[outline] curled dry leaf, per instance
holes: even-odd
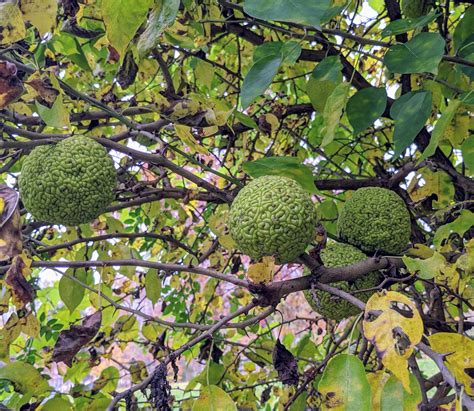
[[[19,196],[16,191],[2,184],[0,187],[0,261],[8,260],[19,254],[22,250],[21,229],[20,215],[18,203],[19,203]]]
[[[15,65],[9,62],[5,61],[0,61],[0,109],[2,109],[15,100],[24,92],[24,88],[20,80],[16,75],[17,71]]]
[[[136,76],[138,72],[138,66],[133,55],[133,53],[130,49],[125,55],[122,63],[118,71],[117,76],[117,80],[121,88],[125,89],[129,86],[134,83]]]
[[[297,385],[299,379],[298,372],[298,368],[296,360],[291,352],[287,350],[285,346],[278,339],[274,347],[272,357],[274,366],[278,373],[278,377],[282,383],[290,385]]]
[[[375,294],[367,301],[363,324],[363,331],[366,338],[375,345],[378,355],[385,367],[393,373],[402,383],[405,390],[411,393],[407,360],[413,352],[413,348],[421,339],[423,331],[423,323],[414,303],[404,295],[391,291],[385,291]]]
[[[34,294],[33,289],[25,277],[30,275],[29,261],[24,256],[16,256],[13,260],[8,272],[7,270],[5,281],[11,290],[15,306],[20,309],[33,300]]]
[[[55,89],[52,85],[50,80],[46,77],[47,78],[35,78],[25,82],[34,89],[38,93],[37,99],[40,103],[50,108],[51,108],[60,92]]]
[[[65,362],[70,368],[72,365],[72,361],[74,357],[79,351],[82,348],[92,340],[99,330],[100,328],[102,317],[101,310],[83,319],[82,325],[73,325],[67,330],[61,332],[54,348],[52,359],[55,362]]]

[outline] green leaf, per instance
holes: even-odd
[[[436,247],[440,247],[443,240],[448,238],[452,233],[457,233],[460,237],[464,236],[465,232],[474,226],[474,213],[469,210],[461,210],[460,215],[452,222],[444,225],[438,228],[435,234],[433,239],[433,243]]]
[[[219,383],[226,372],[226,368],[221,364],[219,364],[211,360],[206,363],[206,365],[200,374],[194,378],[195,382],[199,383],[203,386],[215,385]]]
[[[445,42],[442,36],[437,33],[430,33],[424,32],[419,34],[404,44],[397,44],[391,47],[384,57],[384,63],[391,72],[404,74],[409,73],[421,73],[426,72],[434,74],[438,74],[438,66],[444,53]]]
[[[161,291],[162,285],[157,273],[156,270],[149,270],[145,276],[145,285],[146,295],[151,301],[153,305],[157,302],[161,295]]]
[[[321,130],[322,139],[321,148],[332,142],[335,136],[335,132],[344,109],[350,88],[350,83],[344,82],[337,86],[328,98],[322,115],[323,117],[323,126]]]
[[[413,142],[416,136],[425,124],[431,113],[432,101],[431,92],[425,91],[420,92],[410,92],[403,95],[393,103],[390,113],[395,122],[395,128],[393,138],[395,149],[394,158],[398,157],[403,151],[407,147]]]
[[[241,122],[242,124],[246,126],[254,129],[258,129],[258,126],[256,122],[249,116],[244,113],[238,111],[234,111],[235,118]]]
[[[331,0],[321,0],[310,2],[306,0],[246,0],[244,4],[244,11],[251,16],[257,18],[265,20],[273,20],[297,23],[317,27],[319,26],[326,13],[331,7]]]
[[[434,153],[447,128],[450,124],[454,117],[462,101],[456,100],[450,101],[450,103],[439,119],[438,119],[434,128],[431,134],[431,138],[429,144],[424,151],[419,161],[422,161],[428,157],[432,156]]]
[[[48,126],[52,127],[61,128],[69,126],[69,115],[68,111],[63,102],[62,96],[60,93],[56,98],[51,108],[46,107],[38,102],[36,102],[36,106],[38,113],[42,119]]]
[[[468,37],[458,50],[457,55],[467,61],[474,62],[474,33]],[[458,63],[460,68],[463,73],[469,77],[471,81],[474,80],[474,68],[470,66],[464,64]]]
[[[466,167],[471,173],[472,174],[474,174],[474,138],[467,138],[463,143],[461,147],[462,156]]]
[[[431,279],[437,276],[440,272],[440,268],[443,267],[446,261],[444,257],[440,254],[438,252],[434,252],[432,257],[426,259],[412,258],[405,256],[403,257],[403,261],[407,268],[410,273],[417,273],[417,277],[421,279]]]
[[[306,86],[306,91],[314,108],[318,111],[323,112],[327,99],[342,80],[342,75],[341,71],[343,67],[338,56],[330,56],[321,61],[315,68]]]
[[[453,36],[453,41],[455,48],[455,52],[464,44],[468,37],[472,36],[472,29],[474,26],[474,6],[470,6],[465,12],[463,17],[459,23],[456,27]]]
[[[396,20],[388,24],[382,31],[382,38],[389,36],[394,36],[398,34],[405,33],[414,29],[423,27],[425,26],[437,18],[439,14],[433,11],[427,15],[412,19],[402,19]]]
[[[387,97],[386,90],[383,88],[368,87],[359,91],[350,98],[347,104],[347,116],[350,123],[354,129],[354,134],[357,134],[373,124],[373,122],[381,116],[385,110],[387,102]]]
[[[58,396],[55,397],[47,401],[41,408],[42,411],[71,411],[73,410],[72,406],[70,402]]]
[[[152,12],[144,32],[140,36],[137,46],[140,56],[144,56],[152,50],[158,43],[161,35],[165,29],[173,24],[176,18],[176,16],[179,10],[180,0],[157,0],[156,5]]]
[[[72,313],[82,301],[85,293],[85,289],[79,284],[75,281],[69,278],[70,277],[62,276],[59,282],[59,294],[61,299]],[[81,282],[85,283],[86,281],[87,274],[84,269],[77,269],[75,273],[71,270],[66,271],[68,274],[73,275]]]
[[[310,169],[301,163],[299,159],[294,157],[265,157],[254,161],[244,163],[242,169],[249,175],[255,178],[266,175],[277,175],[291,178],[298,182],[303,188],[309,192],[317,192],[314,183],[314,178]]]
[[[387,380],[382,391],[381,400],[381,411],[406,410],[417,410],[421,408],[422,396],[420,387],[416,377],[412,374],[410,374],[410,384],[411,394],[405,391],[400,381],[393,375]]]
[[[47,391],[50,388],[44,377],[30,364],[17,361],[2,366],[0,369],[0,380],[5,379],[12,382],[15,388],[15,390],[23,394],[40,395]]]
[[[378,13],[382,12],[384,9],[385,5],[384,0],[369,0],[368,2],[371,8]]]
[[[145,20],[149,9],[153,5],[153,0],[102,0],[102,15],[105,25],[107,38],[111,44],[117,51],[122,59],[128,46],[138,29]]]
[[[323,59],[315,68],[312,73],[312,77],[316,80],[326,80],[338,83],[342,81],[342,71],[343,67],[341,62],[339,56],[330,56]]]
[[[301,47],[298,42],[293,41],[283,42],[279,41],[277,42],[266,42],[258,46],[255,50],[253,56],[253,61],[256,62],[261,59],[269,56],[280,57],[282,58],[282,62],[286,62],[290,64],[294,64],[300,56],[301,52]]]
[[[318,386],[318,390],[321,394],[323,399],[323,410],[329,410],[333,409],[344,410],[371,410],[371,389],[365,372],[363,363],[354,355],[344,354],[340,354],[335,356],[328,362]]]
[[[192,411],[237,411],[237,407],[231,397],[224,391],[220,388],[214,385],[210,385],[203,388],[199,397],[194,403],[193,406]]]
[[[257,97],[264,93],[271,83],[274,76],[277,72],[283,59],[279,56],[272,55],[260,59],[251,67],[244,80],[241,91],[241,104],[243,109],[247,108]]]

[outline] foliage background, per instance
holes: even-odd
[[[0,2],[0,92],[1,150],[0,303],[0,400],[10,409],[28,409],[157,409],[312,409],[332,407],[393,410],[396,406],[455,409],[473,404],[472,348],[473,194],[474,149],[471,131],[474,8],[467,2],[411,2],[413,10],[395,0],[339,1],[109,0],[24,0]],[[35,220],[22,209],[14,190],[23,159],[33,147],[83,133],[102,143],[114,158],[119,178],[115,202],[95,222],[77,227],[61,227]],[[293,265],[275,268],[271,261],[258,265],[236,251],[225,225],[229,204],[248,178],[266,174],[290,175],[312,194],[324,226],[314,244],[316,248]],[[317,265],[318,243],[335,236],[338,211],[354,189],[371,186],[391,188],[404,199],[412,214],[412,248],[403,256],[374,256],[357,266],[328,270]],[[384,269],[386,293],[368,302],[381,312],[380,333],[394,337],[384,342],[365,316],[334,324],[311,312],[298,291],[312,287],[310,277],[302,277],[302,264],[311,268],[318,287],[334,292],[329,282],[353,279],[375,269]],[[400,305],[412,313],[409,321],[392,307]]]

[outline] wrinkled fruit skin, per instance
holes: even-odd
[[[381,252],[389,254],[399,254],[405,250],[410,240],[411,230],[410,216],[404,202],[397,194],[390,190],[382,188],[370,187],[358,189],[344,205],[339,216],[337,228],[339,238],[355,246],[368,253]]]
[[[265,256],[274,256],[277,263],[282,264],[294,261],[304,252],[306,248],[314,238],[317,221],[317,214],[309,194],[295,181],[286,177],[274,176],[264,176],[256,179],[250,183],[239,192],[232,204],[229,217],[229,224],[230,234],[240,250],[256,261]]]
[[[312,309],[324,317],[338,321],[360,313],[359,309],[347,301],[341,298],[320,290],[314,289],[304,291],[305,296]],[[348,244],[340,243],[328,243],[326,247],[321,251],[320,255],[323,262],[326,267],[342,267],[351,265],[367,258],[365,254],[356,248]],[[337,282],[329,285],[352,294],[354,291],[376,287],[380,282],[380,277],[378,272],[372,272],[352,282]],[[366,292],[357,293],[353,296],[366,303],[370,297],[375,291],[368,291]]]
[[[89,222],[99,216],[114,199],[114,190],[116,186],[116,173],[112,159],[101,145],[92,139],[82,136],[66,138],[55,145],[46,145],[35,148],[24,161],[19,179],[20,196],[26,208],[36,219],[46,221],[53,224],[76,225]]]

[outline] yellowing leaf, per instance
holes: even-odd
[[[199,397],[194,403],[193,406],[192,411],[237,411],[237,407],[231,397],[224,391],[220,388],[214,385],[210,385],[203,388]]]
[[[459,274],[456,269],[456,266],[447,262],[443,255],[435,251],[432,256],[426,259],[415,259],[405,256],[403,257],[403,261],[410,273],[415,274],[422,279],[430,279],[435,278],[437,283],[443,284],[455,289],[457,286],[459,279]]]
[[[428,337],[429,342],[432,349],[437,352],[445,355],[444,360],[447,367],[454,376],[457,382],[462,384],[466,393],[471,396],[474,395],[474,377],[472,373],[474,366],[474,341],[471,339],[462,335],[454,333],[438,333]]]
[[[205,86],[210,90],[215,73],[214,66],[207,62],[199,59],[196,64],[196,67],[194,71],[195,76],[197,81]]]
[[[156,304],[161,294],[162,285],[157,273],[156,270],[150,270],[145,274],[145,288],[147,297],[151,300],[152,304]]]
[[[323,113],[323,126],[321,130],[322,138],[321,146],[324,146],[332,142],[335,136],[336,129],[343,112],[347,99],[350,87],[350,83],[345,82],[338,85],[329,96],[326,102]]]
[[[153,0],[102,0],[102,16],[105,24],[107,37],[112,46],[117,50],[121,58],[123,58],[129,43],[132,39],[140,26],[145,21],[149,8],[153,5]]]
[[[235,243],[229,233],[228,230],[227,224],[229,209],[227,205],[220,205],[215,211],[213,215],[209,219],[208,223],[210,229],[218,238],[219,243],[226,249],[230,251],[235,248]]]
[[[382,398],[382,391],[386,382],[389,379],[390,375],[384,371],[375,371],[377,372],[367,374],[368,381],[371,388],[372,396],[372,411],[380,411],[380,407]]]
[[[375,294],[367,301],[363,324],[363,331],[366,338],[375,345],[378,354],[384,366],[394,374],[402,383],[405,390],[411,393],[407,360],[413,352],[413,348],[421,339],[423,331],[423,323],[414,303],[407,297],[399,293],[391,291],[385,291]]]
[[[62,398],[57,396],[49,400],[41,407],[41,411],[59,411],[57,410],[66,411],[71,411],[73,410],[72,406],[70,402]]]
[[[426,259],[415,259],[404,256],[403,261],[407,267],[411,274],[415,274],[416,273],[419,278],[424,279],[431,279],[435,277],[440,274],[441,267],[445,265],[446,261],[444,257],[439,252],[434,252],[432,256]]]
[[[152,12],[146,28],[140,37],[137,46],[140,56],[144,56],[157,45],[164,30],[174,22],[177,13],[179,9],[180,1],[178,0],[156,0],[155,7]]]
[[[22,0],[20,3],[20,9],[23,14],[24,20],[32,23],[37,28],[41,35],[42,35],[50,31],[55,24],[57,11],[57,0]]]
[[[353,410],[369,410],[371,406],[371,388],[366,376],[363,363],[354,355],[344,354],[339,354],[331,359],[327,365],[318,386],[318,390],[323,398],[322,410],[340,411]]]
[[[248,269],[247,274],[247,278],[254,283],[259,284],[266,284],[270,283],[273,279],[275,265],[274,261],[274,257],[267,256],[262,258],[262,262],[251,264]]]
[[[26,35],[26,30],[22,15],[20,10],[16,4],[7,2],[9,3],[0,3],[0,45],[7,45],[18,41],[23,39]]]
[[[25,394],[29,393],[33,395],[40,395],[48,390],[49,386],[44,378],[32,365],[18,361],[0,367],[0,379],[5,379],[10,381],[15,385],[15,390]]]
[[[420,387],[416,377],[412,374],[410,374],[410,388],[411,394],[405,391],[401,383],[392,375],[385,384],[381,395],[380,411],[386,411],[400,410],[407,411],[418,410],[421,408],[422,396]]]
[[[466,210],[461,210],[460,215],[452,222],[444,225],[438,228],[434,236],[433,240],[433,244],[437,247],[441,246],[443,240],[448,238],[451,234],[456,233],[462,237],[466,231],[470,229],[474,224],[474,213],[469,210],[465,209]]]
[[[191,131],[191,127],[188,126],[175,124],[175,130],[178,136],[187,146],[191,148],[195,151],[204,155],[209,154],[208,150],[201,145],[194,137]]]
[[[438,200],[433,202],[433,203],[436,208],[444,208],[450,204],[454,195],[454,187],[450,178],[444,171],[433,171],[427,168],[423,168],[420,175],[419,175],[413,179],[408,190],[409,194],[413,201],[418,202],[431,195],[436,194]]]
[[[426,259],[432,257],[434,253],[433,249],[423,244],[417,243],[405,253],[407,256],[414,257],[422,258]]]

